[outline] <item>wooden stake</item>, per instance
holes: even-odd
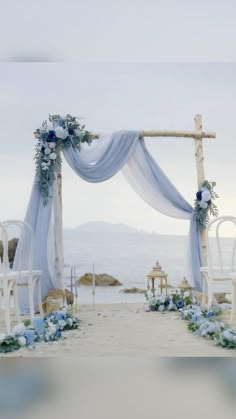
[[[198,189],[200,189],[205,179],[204,163],[203,150],[202,140],[203,136],[199,136],[194,138],[195,142],[195,156],[197,173],[197,177]],[[206,229],[201,230],[202,249],[203,263],[205,267],[207,263],[207,246]],[[194,119],[195,125],[195,130],[198,131],[202,132],[202,117],[200,114],[196,114]]]

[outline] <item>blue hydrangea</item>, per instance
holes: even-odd
[[[184,307],[184,301],[182,299],[178,299],[180,300],[177,300],[175,304],[176,304],[177,308],[179,309]]]
[[[202,191],[198,191],[196,194],[196,197],[198,201],[201,201],[202,199]]]
[[[48,133],[48,138],[46,139],[50,142],[52,142],[56,140],[55,130],[54,132],[54,130],[50,130]]]

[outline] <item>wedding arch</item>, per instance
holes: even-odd
[[[204,132],[202,128],[202,117],[198,113],[194,119],[196,128],[192,131],[170,131],[166,130],[120,131],[106,136],[92,134],[79,124],[77,119],[68,115],[64,119],[58,115],[50,116],[49,123],[45,121],[40,129],[36,130],[35,135],[38,141],[36,149],[36,174],[26,214],[25,219],[32,227],[35,234],[34,269],[39,269],[43,271],[42,282],[42,296],[44,297],[51,288],[64,288],[63,266],[62,199],[61,150],[65,159],[74,171],[85,181],[96,183],[105,181],[113,176],[121,169],[126,179],[136,192],[153,208],[168,216],[181,219],[190,220],[188,267],[188,278],[190,282],[200,292],[202,288],[202,282],[200,267],[207,257],[205,230],[200,230],[194,213],[194,209],[182,196],[164,173],[150,154],[146,147],[144,137],[164,137],[193,138],[195,145],[195,156],[199,191],[205,181],[203,148],[202,139],[207,138],[216,138],[215,132]],[[20,306],[22,313],[28,312],[27,290],[22,285],[19,289]],[[27,249],[24,249],[21,255],[23,265],[26,258]],[[19,256],[16,253],[16,261]]]

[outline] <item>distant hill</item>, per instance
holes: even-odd
[[[139,231],[127,225],[123,224],[115,224],[103,222],[88,222],[86,223],[81,225],[74,229],[74,231],[81,233],[81,232],[86,233],[138,233]]]

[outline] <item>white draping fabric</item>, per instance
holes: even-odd
[[[200,272],[201,258],[201,245],[200,236],[193,213],[193,209],[177,190],[152,157],[147,149],[143,138],[139,138],[139,131],[120,131],[113,134],[103,136],[98,140],[93,141],[92,145],[83,144],[79,153],[72,146],[64,150],[64,157],[73,170],[82,178],[89,182],[102,182],[112,177],[121,169],[132,188],[151,206],[165,215],[177,218],[190,220],[189,246],[188,267],[189,265],[188,279],[198,290],[202,290],[202,281]],[[55,180],[50,189],[50,197],[48,205],[44,207],[39,188],[39,181],[36,177],[33,187],[25,220],[31,224],[35,233],[35,243],[34,268],[43,270],[42,286],[43,296],[53,287],[63,288],[63,262],[62,233],[58,227],[61,222],[61,209]],[[27,296],[22,289],[20,305],[23,313],[27,312]]]

